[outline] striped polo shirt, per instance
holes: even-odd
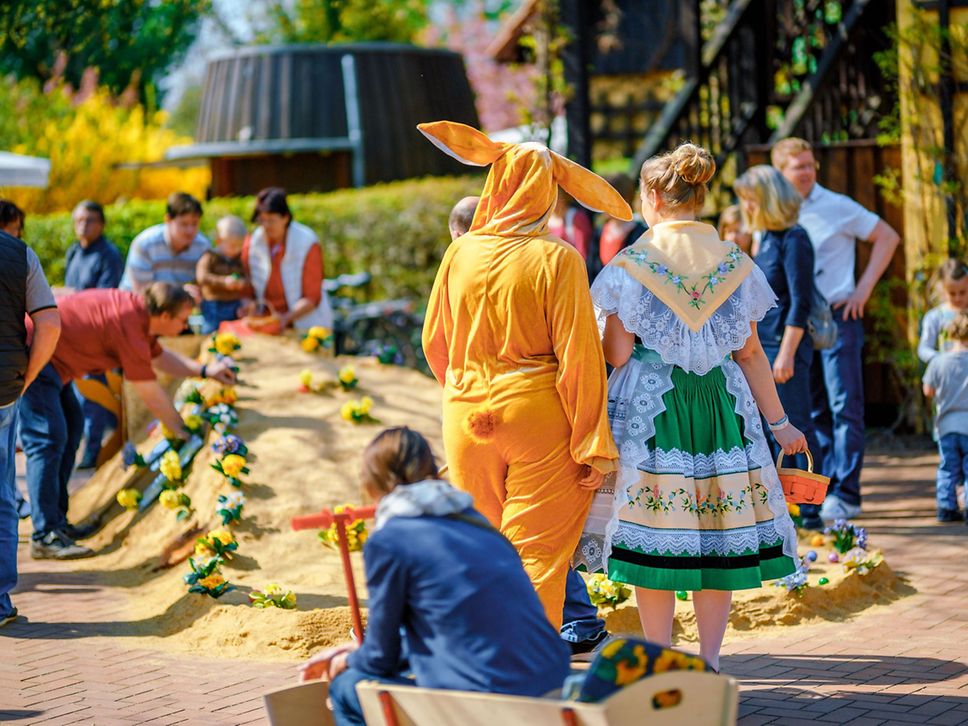
[[[121,289],[132,290],[134,282],[142,286],[157,281],[181,285],[195,282],[197,262],[205,252],[211,248],[208,238],[199,232],[188,247],[176,255],[166,240],[164,224],[158,224],[143,231],[133,240],[129,250],[123,277],[120,285]]]

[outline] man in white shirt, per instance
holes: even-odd
[[[864,451],[864,410],[862,369],[863,319],[865,307],[877,282],[887,268],[899,242],[899,235],[889,224],[849,197],[830,191],[817,183],[817,164],[810,142],[792,137],[780,141],[771,149],[771,162],[798,191],[804,199],[799,216],[799,224],[806,229],[815,250],[815,285],[831,305],[838,328],[838,340],[832,348],[817,353],[812,367],[813,415],[825,473],[831,477],[831,484],[821,512],[823,520],[848,519],[858,516],[861,510],[860,476]],[[856,239],[872,242],[873,248],[869,261],[859,280],[855,281]]]

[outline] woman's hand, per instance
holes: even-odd
[[[332,672],[331,663],[340,656],[341,664],[338,673],[346,669],[346,656],[360,646],[354,642],[349,642],[320,651],[299,668],[301,682],[321,679],[325,675],[329,675],[330,679],[336,676]]]
[[[772,369],[774,381],[780,385],[788,381],[793,377],[795,368],[794,363],[794,356],[781,350],[777,356],[773,364]]]
[[[804,434],[791,424],[786,426],[779,430],[773,432],[774,437],[783,451],[784,455],[791,455],[803,452],[807,450],[807,442]]]
[[[330,681],[334,680],[339,675],[347,669],[349,652],[344,652],[337,655],[332,658],[329,665],[328,676]]]

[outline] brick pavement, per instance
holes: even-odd
[[[874,545],[883,548],[893,568],[906,576],[919,593],[883,609],[860,614],[849,622],[801,626],[766,637],[735,640],[724,647],[723,669],[741,679],[741,723],[751,725],[819,722],[845,724],[968,724],[968,616],[964,596],[968,591],[968,527],[933,523],[933,456],[870,457],[865,475],[865,518]],[[33,724],[231,724],[264,723],[261,692],[293,682],[294,665],[219,660],[130,648],[117,635],[124,594],[100,585],[95,577],[65,563],[31,561],[21,547],[22,580],[14,600],[26,618],[0,631],[0,723]]]

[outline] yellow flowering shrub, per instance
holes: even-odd
[[[106,203],[121,199],[164,199],[173,189],[184,190],[202,199],[210,180],[210,172],[206,167],[143,169],[117,168],[122,163],[161,160],[169,147],[192,141],[164,127],[167,115],[163,112],[149,113],[142,105],[122,103],[103,88],[91,87],[77,92],[62,83],[45,93],[36,81],[26,79],[16,83],[5,79],[0,86],[0,105],[9,111],[7,121],[0,126],[0,143],[9,151],[51,159],[48,188],[44,189],[5,188],[2,195],[11,198],[30,214],[71,209],[78,200],[91,196],[94,189],[99,202]]]

